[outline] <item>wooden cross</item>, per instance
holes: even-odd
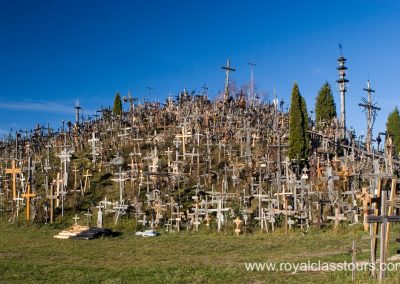
[[[186,138],[192,137],[191,132],[187,131],[187,127],[189,124],[186,120],[186,118],[185,118],[183,123],[181,124],[182,130],[181,134],[176,135],[176,138],[181,138],[182,140],[182,146],[183,158],[185,161],[186,147]]]
[[[75,214],[75,216],[76,217],[72,218],[75,222],[75,224],[73,225],[77,226],[78,225],[77,221],[81,218],[79,217]]]
[[[356,262],[356,253],[360,251],[357,249],[356,249],[355,245],[355,241],[352,242],[352,248],[347,252],[351,253],[352,257],[352,263],[354,266],[355,268]],[[355,278],[356,274],[355,276],[356,269],[352,269],[352,282],[355,282]]]
[[[21,197],[26,198],[26,220],[30,221],[30,206],[31,198],[37,197],[35,193],[31,193],[31,187],[30,183],[28,183],[27,188],[27,192],[22,194]]]
[[[206,227],[209,228],[211,219],[207,211],[205,218],[204,219],[206,222]]]
[[[76,190],[77,184],[77,172],[79,172],[79,168],[78,170],[75,163],[74,165],[74,169],[73,167],[72,172],[74,172],[74,187]]]
[[[369,193],[367,188],[365,187],[362,188],[362,193],[357,194],[356,197],[362,201],[363,208],[364,224],[364,230],[366,233],[369,229],[369,225],[367,222],[368,211],[368,207],[371,202],[372,195]]]
[[[20,168],[16,168],[15,160],[12,160],[12,164],[11,168],[7,169],[6,170],[6,174],[10,174],[12,175],[13,187],[12,186],[13,192],[13,198],[17,198],[16,187],[16,175],[22,172]]]
[[[377,247],[378,231],[379,228],[377,223],[373,223],[375,224],[370,224],[370,249],[371,263],[375,263],[376,261],[376,251]],[[382,180],[380,177],[377,181],[377,188],[375,189],[376,195],[372,200],[371,198],[371,203],[375,206],[373,214],[374,216],[378,216],[379,212],[379,207],[378,202],[381,196],[382,188]],[[379,173],[379,163],[375,162],[377,160],[374,160],[374,172]],[[375,276],[376,271],[372,269],[372,275]]]
[[[57,199],[57,195],[54,195],[54,182],[50,187],[50,195],[47,195],[46,198],[50,199],[50,223],[53,223],[54,221],[54,199]]]
[[[87,185],[89,182],[89,186],[88,190],[90,190],[90,179],[88,179],[92,176],[89,172],[89,169],[87,169],[86,174],[83,175],[84,178],[85,176],[84,189],[83,187],[83,192],[82,194],[86,192]]]
[[[240,217],[236,217],[236,220],[235,218],[234,222],[236,226],[236,229],[234,231],[237,236],[239,236],[239,235],[241,231],[239,227],[242,222],[243,221],[238,218]]]
[[[386,261],[388,246],[387,247],[388,235],[388,224],[395,222],[400,222],[400,215],[388,215],[389,213],[393,214],[393,212],[387,212],[387,193],[382,190],[381,197],[381,215],[379,216],[372,215],[367,217],[367,222],[370,224],[376,224],[381,223],[381,227],[380,250],[380,266],[387,262]],[[385,270],[380,268],[379,272],[378,279],[381,284],[385,278]],[[393,179],[394,181],[394,186],[397,180]],[[393,182],[392,185],[393,187]]]
[[[397,182],[397,181],[394,177],[392,180],[390,196],[389,205],[388,215],[390,216],[393,215],[394,211],[394,205],[396,196]],[[386,247],[389,247],[390,231],[391,224],[389,222],[387,225],[386,242]],[[385,261],[388,257],[389,250],[386,250],[386,254],[385,259]]]
[[[289,227],[289,230],[291,230],[293,225],[295,224],[295,221],[289,217],[287,223]]]
[[[225,86],[224,101],[226,102],[228,100],[229,96],[229,72],[232,71],[232,72],[236,71],[235,69],[231,68],[230,64],[230,60],[228,58],[227,63],[227,64],[228,65],[220,67],[225,70],[226,70],[226,79]]]
[[[334,220],[334,228],[337,229],[340,221],[345,221],[349,220],[342,214],[338,214],[340,213],[339,206],[335,206],[335,216],[328,216],[327,219],[332,220]]]
[[[89,227],[91,223],[92,214],[90,208],[88,208],[87,213],[83,214],[87,217],[87,226]]]
[[[126,173],[125,172],[121,172],[121,167],[119,167],[119,172],[115,174],[118,177],[110,180],[117,182],[119,185],[119,201],[121,205],[123,201],[124,183],[128,178],[124,177],[126,176]]]
[[[60,178],[60,173],[57,173],[57,177],[53,182],[55,183],[57,187],[56,188],[56,195],[58,198],[56,200],[56,207],[59,207],[60,203],[60,186],[62,186],[64,180]]]

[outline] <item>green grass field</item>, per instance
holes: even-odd
[[[351,257],[348,251],[353,240],[357,240],[357,248],[361,249],[357,256],[358,260],[368,260],[368,241],[361,241],[362,232],[360,228],[321,231],[316,229],[304,235],[299,231],[291,231],[288,236],[279,231],[271,234],[261,233],[234,236],[229,233],[219,234],[204,231],[196,233],[183,231],[172,233],[161,232],[161,236],[150,238],[136,237],[133,232],[123,233],[120,237],[87,241],[75,240],[59,240],[52,237],[62,229],[44,225],[13,225],[0,222],[0,283],[351,283],[351,272],[299,272],[295,274],[282,271],[246,271],[245,262],[294,262],[294,263],[311,261],[332,262],[351,262]],[[357,283],[376,283],[367,273],[357,273]],[[400,272],[389,272],[386,283],[400,283]],[[400,234],[397,226],[393,231],[393,240]],[[391,248],[391,256],[395,252],[396,246],[393,241]]]

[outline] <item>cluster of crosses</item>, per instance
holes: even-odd
[[[85,214],[87,224],[102,227],[106,217],[111,215],[114,225],[124,219],[133,220],[137,228],[164,229],[168,231],[193,230],[231,230],[236,234],[249,233],[257,229],[268,232],[281,228],[286,232],[296,228],[306,231],[312,226],[321,227],[333,225],[336,230],[342,221],[351,224],[363,223],[371,243],[371,261],[376,263],[377,238],[380,230],[380,261],[385,262],[388,255],[390,224],[399,221],[396,172],[400,164],[394,157],[391,137],[386,137],[384,147],[373,148],[371,142],[372,122],[377,109],[371,100],[371,88],[369,82],[366,90],[369,95],[362,105],[367,111],[368,136],[366,140],[357,139],[354,132],[345,126],[344,96],[346,92],[345,59],[341,56],[339,60],[339,83],[342,96],[342,118],[322,127],[314,127],[318,122],[310,120],[311,153],[308,160],[292,160],[288,158],[289,121],[288,111],[283,101],[276,98],[271,102],[262,102],[251,87],[251,93],[232,94],[229,87],[229,73],[235,71],[228,62],[223,68],[226,72],[225,92],[216,101],[209,101],[206,86],[201,93],[182,91],[174,100],[171,96],[162,104],[158,102],[140,102],[130,94],[123,101],[129,104],[129,111],[116,115],[109,109],[101,109],[92,118],[83,119],[81,107],[77,104],[75,122],[64,123],[57,131],[47,126],[11,134],[0,142],[0,217],[18,223],[20,211],[25,210],[25,220],[47,223],[61,222],[66,214]]]

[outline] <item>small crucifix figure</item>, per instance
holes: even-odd
[[[239,227],[242,222],[239,217],[235,217],[237,218],[234,220],[235,226],[236,224],[236,229],[234,231],[237,236],[239,236],[239,235],[241,231]]]
[[[206,227],[209,228],[211,219],[208,213],[206,213],[206,215],[204,219],[206,222]]]

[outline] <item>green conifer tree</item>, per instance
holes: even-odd
[[[291,100],[291,104],[289,116],[289,150],[288,154],[290,159],[307,159],[309,146],[307,129],[308,131],[308,116],[306,104],[304,98],[300,95],[299,88],[296,82],[293,87]]]
[[[113,112],[116,115],[121,115],[122,113],[122,103],[121,98],[119,93],[116,93],[114,101]]]
[[[388,117],[386,126],[387,128],[387,134],[391,136],[393,140],[393,144],[395,148],[394,154],[395,152],[396,156],[399,153],[400,149],[400,116],[398,108],[396,106],[393,112],[390,113]]]
[[[321,122],[326,122],[324,123],[330,122],[335,116],[336,118],[336,107],[332,93],[331,88],[328,82],[325,82],[325,83],[321,88],[317,96],[316,101],[315,107],[316,119],[317,126],[319,126]]]

